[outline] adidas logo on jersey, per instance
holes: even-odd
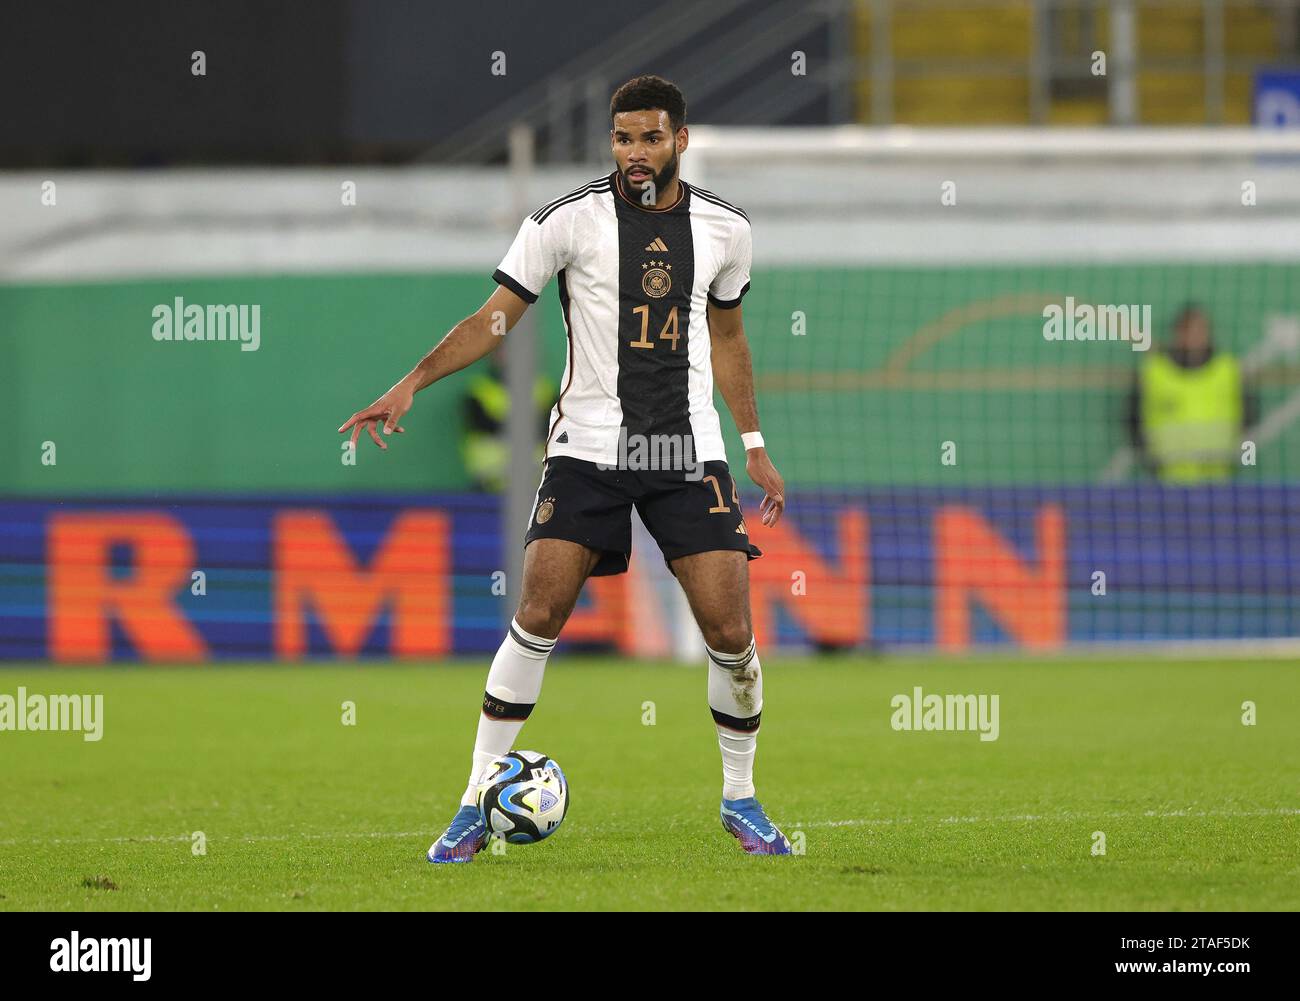
[[[557,437],[556,442],[558,444],[565,444],[569,443],[569,438],[566,430]]]
[[[660,252],[667,252],[668,249],[662,238],[656,237],[653,242],[644,248],[645,251]]]

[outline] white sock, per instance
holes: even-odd
[[[556,641],[527,633],[513,619],[509,631],[496,654],[488,675],[482,712],[479,722],[468,784],[461,801],[461,805],[473,805],[475,801],[475,786],[486,767],[495,758],[509,752],[539,696],[546,662]]]
[[[731,800],[754,797],[753,768],[763,699],[761,667],[756,652],[755,642],[752,638],[746,650],[739,654],[722,653],[706,646],[709,659],[708,699],[717,730],[723,769],[723,798]]]

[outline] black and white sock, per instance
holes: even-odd
[[[512,619],[509,631],[496,654],[489,672],[473,755],[473,762],[467,787],[461,801],[461,805],[473,805],[475,801],[475,787],[480,776],[494,758],[509,752],[540,694],[545,666],[556,641],[527,633]]]
[[[762,705],[762,673],[754,641],[752,637],[745,651],[738,654],[722,653],[706,646],[709,660],[708,699],[717,731],[723,766],[723,798],[731,800],[754,797],[753,770]]]

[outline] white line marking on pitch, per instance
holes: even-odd
[[[1070,813],[1050,815],[1026,814],[988,817],[960,816],[913,818],[865,818],[796,823],[782,822],[787,829],[857,826],[886,826],[904,824],[937,824],[1051,822],[1091,822],[1098,819],[1152,819],[1196,818],[1217,817],[1234,818],[1300,816],[1300,808],[1275,808],[1251,811],[1219,810],[1193,811],[1189,810],[1125,812]],[[246,843],[318,840],[416,838],[437,837],[431,829],[423,831],[391,832],[346,832],[252,835],[232,837],[211,836],[208,841],[242,842]],[[0,844],[56,844],[186,842],[193,840],[190,835],[164,836],[0,839]]]
[[[207,841],[236,842],[259,842],[345,839],[429,837],[436,837],[438,832],[430,831],[402,832],[349,832],[252,835],[228,837],[217,835],[207,837]],[[65,838],[0,839],[0,844],[59,844],[189,842],[193,839],[190,835],[156,836],[140,836]]]
[[[1057,822],[1090,822],[1096,819],[1126,818],[1130,819],[1143,818],[1168,819],[1175,818],[1300,816],[1300,808],[1278,808],[1251,811],[1216,810],[1202,811],[1181,810],[1167,811],[1072,813],[1049,815],[1035,815],[1031,814],[988,817],[966,816],[954,816],[934,818],[892,818],[819,821],[802,824],[787,824],[791,829],[809,827],[876,826],[919,823],[934,823],[949,824],[972,823]]]

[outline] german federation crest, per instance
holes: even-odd
[[[666,295],[671,289],[671,277],[663,261],[650,263],[643,275],[642,286],[646,295],[652,298],[660,298]]]

